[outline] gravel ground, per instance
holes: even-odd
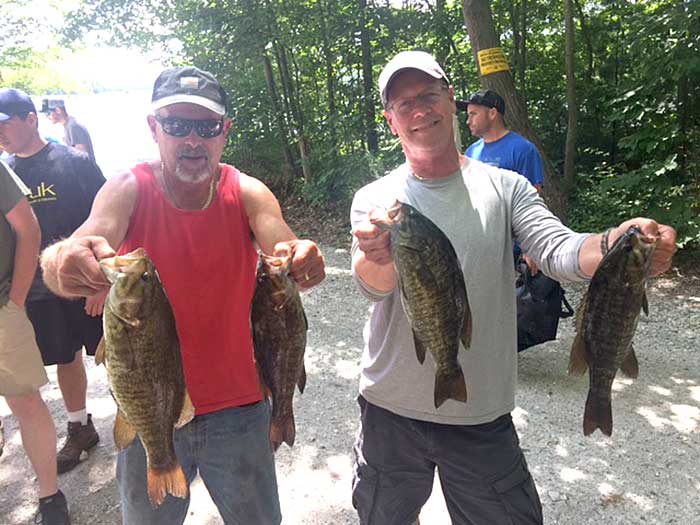
[[[519,386],[514,419],[542,500],[546,524],[698,523],[698,499],[700,487],[700,362],[696,359],[700,329],[700,280],[670,272],[668,277],[655,280],[649,296],[651,317],[640,322],[635,341],[641,371],[638,380],[619,379],[614,386],[614,432],[611,439],[599,433],[584,438],[581,425],[588,379],[567,377],[566,370],[573,331],[572,320],[561,321],[559,339],[527,351],[519,356]],[[325,247],[328,276],[325,283],[303,296],[310,327],[306,364],[308,377],[305,394],[296,398],[297,441],[293,449],[283,446],[277,454],[278,476],[284,523],[306,525],[356,524],[357,519],[350,502],[352,444],[357,425],[358,412],[355,404],[362,344],[361,330],[370,306],[355,290],[349,274],[349,256],[346,250]],[[105,372],[87,359],[89,378],[89,407],[102,441],[76,469],[58,479],[69,500],[74,524],[120,524],[120,512],[114,476],[115,450],[110,432],[116,407],[108,393]],[[17,425],[4,402],[0,400],[0,414],[5,420],[7,444],[0,460],[0,524],[33,523],[35,480],[21,446]],[[193,484],[188,525],[219,524],[219,517],[200,479]],[[49,367],[51,383],[42,389],[56,422],[60,441],[65,435],[66,420],[53,366]],[[422,511],[421,522],[427,525],[450,524],[437,483],[431,498]],[[573,305],[578,305],[583,285],[567,285],[567,296]]]

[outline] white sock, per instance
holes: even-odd
[[[78,411],[72,412],[68,411],[67,413],[68,421],[74,423],[79,422],[83,425],[87,425],[88,420],[88,416],[86,408]]]

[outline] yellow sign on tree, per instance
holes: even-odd
[[[482,76],[509,70],[509,66],[505,55],[500,47],[495,48],[491,48],[478,51],[478,60],[479,66]]]

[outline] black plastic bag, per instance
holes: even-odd
[[[559,319],[572,316],[574,312],[565,297],[565,293],[559,282],[546,276],[541,271],[532,277],[526,264],[521,261],[516,266],[518,277],[516,284],[518,352],[535,345],[548,341],[556,339]]]

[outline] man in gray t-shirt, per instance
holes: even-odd
[[[589,279],[602,259],[600,234],[578,234],[567,228],[550,212],[536,190],[523,176],[464,157],[455,146],[452,118],[456,110],[453,90],[441,66],[426,52],[410,51],[397,54],[385,67],[378,80],[386,122],[401,142],[407,163],[356,192],[351,211],[353,233],[352,270],[358,289],[374,303],[365,329],[359,401],[362,417],[355,450],[353,501],[362,525],[377,523],[385,525],[414,523],[431,492],[436,467],[453,523],[542,523],[542,513],[538,494],[523,455],[510,414],[513,408],[517,373],[516,318],[512,245],[516,240],[546,274],[561,281]],[[390,247],[390,235],[369,220],[398,200],[411,205],[435,223],[451,240],[464,276],[473,325],[470,349],[457,353],[468,391],[466,403],[449,399],[436,408],[434,404],[435,363],[429,353],[422,365],[416,357],[413,334],[401,303]],[[658,237],[652,271],[657,274],[669,268],[675,248],[675,230],[639,217],[611,230],[609,239],[612,243],[633,223],[647,235]]]
[[[65,102],[61,99],[44,99],[42,102],[42,111],[52,123],[59,123],[63,125],[64,129],[64,143],[88,154],[91,160],[95,163],[95,157],[92,143],[90,135],[85,126],[80,123],[73,117],[68,114],[65,107]]]

